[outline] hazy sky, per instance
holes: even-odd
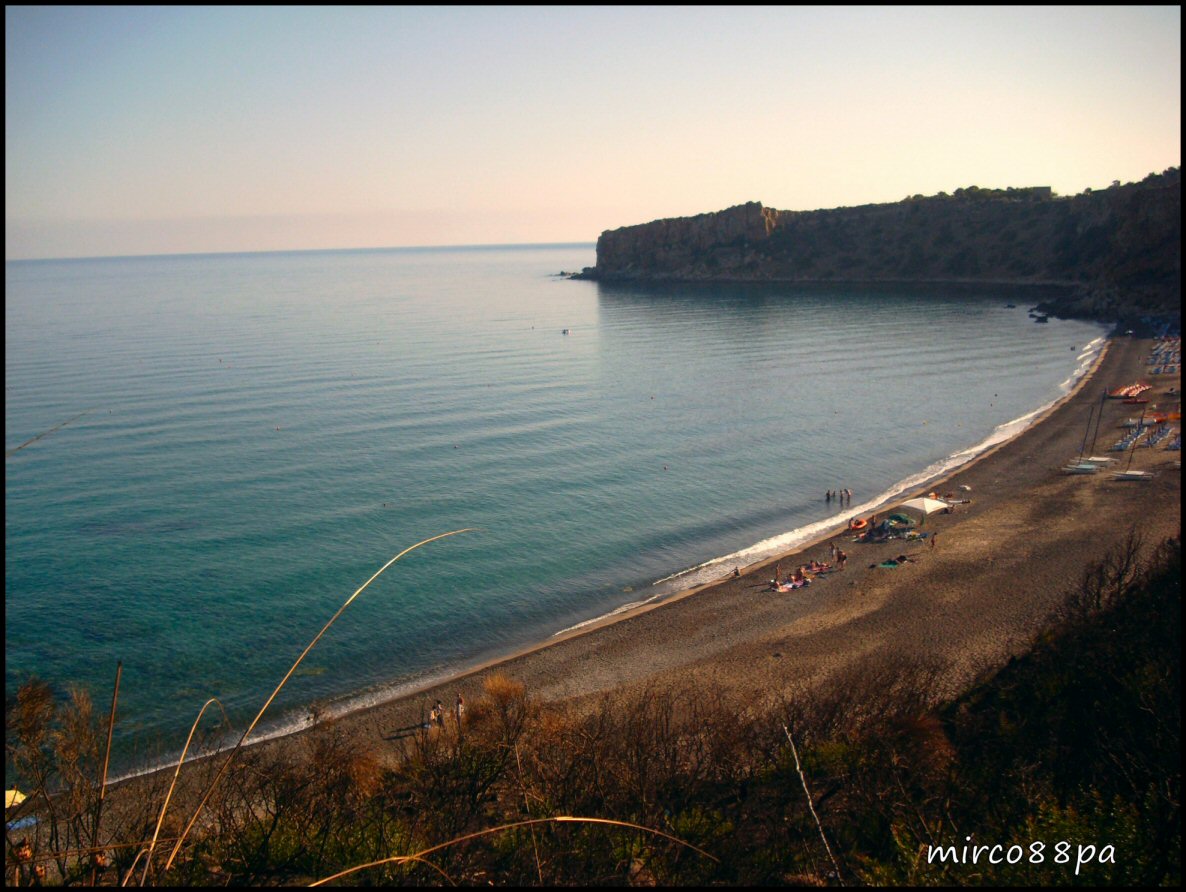
[[[6,7],[6,258],[415,245],[592,241],[607,228],[716,210],[754,199],[779,209],[802,210],[887,201],[959,188],[1046,185],[1068,195],[1180,165],[1181,12],[1179,7],[793,8],[634,7],[136,8]]]

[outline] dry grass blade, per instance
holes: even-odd
[[[523,780],[522,765],[520,757],[518,745],[516,744],[514,748],[517,770],[517,775],[523,796],[525,809],[530,817],[531,814],[531,804]],[[531,833],[534,853],[537,870],[537,874],[541,887],[544,883],[542,873],[542,869],[534,827],[531,827]]]
[[[94,829],[92,840],[92,846],[98,845],[101,818],[107,780],[116,711],[120,681],[122,674],[122,661],[117,661],[117,669],[110,712],[105,754],[98,802],[96,806]],[[91,885],[97,885],[98,870],[97,864],[92,870]]]
[[[624,821],[610,819],[568,816],[557,816],[505,824],[468,834],[409,855],[393,856],[377,861],[355,866],[310,884],[310,886],[319,886],[359,871],[387,864],[402,864],[410,862],[422,862],[426,856],[456,844],[503,831],[523,827],[532,827],[545,823],[595,823],[618,826],[641,831],[659,836],[686,847],[710,859],[719,863],[719,859],[707,852],[685,841],[661,831]]]
[[[808,807],[815,822],[828,855],[833,865],[838,881],[843,882],[838,864],[833,854],[820,820],[816,812],[803,770],[802,770],[796,747],[788,728],[784,725],[784,732],[791,746],[797,772],[800,778],[806,797]]]
[[[172,781],[166,795],[152,838],[147,849],[141,853],[145,855],[144,871],[141,880],[141,887],[146,883],[152,855],[181,769],[198,726],[207,708],[213,703],[217,703],[222,712],[224,721],[230,726],[230,721],[220,701],[216,698],[210,698],[202,707],[192,726],[178,761]],[[127,875],[131,877],[131,870]]]
[[[131,865],[125,874],[123,880],[119,883],[122,888],[127,885],[134,873],[137,865],[142,857],[144,857],[150,850],[145,848],[138,851]]]
[[[146,843],[145,839],[133,842],[111,843],[95,847],[84,847],[69,849],[54,850],[36,853],[28,860],[32,863],[46,862],[63,857],[72,859],[83,858],[90,855],[134,847],[144,847]],[[160,841],[173,841],[172,836]]]
[[[210,784],[171,852],[165,866],[166,871],[170,868],[184,840],[196,822],[201,812],[213,791],[250,734],[265,712],[306,656],[337,619],[362,591],[366,589],[373,581],[393,564],[408,553],[424,545],[444,538],[473,530],[475,528],[465,528],[436,535],[421,541],[403,550],[385,564],[349,597],[302,652],[269,697],[243,734]]]

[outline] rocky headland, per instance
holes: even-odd
[[[1058,316],[1132,322],[1143,317],[1180,318],[1181,264],[1181,168],[1172,168],[1143,180],[1068,197],[1056,196],[1049,187],[982,189],[975,186],[933,196],[916,195],[894,203],[809,211],[780,211],[752,202],[714,212],[603,231],[597,242],[597,263],[575,277],[602,281],[1003,284],[1051,286],[1039,307]]]

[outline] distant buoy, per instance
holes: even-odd
[[[569,335],[571,331],[567,328],[566,328],[562,330],[562,334],[565,335]]]

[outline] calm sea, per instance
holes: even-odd
[[[87,687],[105,713],[118,659],[123,661],[116,762],[125,771],[144,758],[178,752],[203,701],[218,696],[239,729],[249,721],[299,653],[351,593],[397,552],[422,539],[464,526],[481,528],[415,550],[372,584],[337,621],[272,707],[269,733],[306,722],[312,705],[335,711],[379,699],[783,549],[844,516],[823,500],[826,489],[851,488],[853,514],[962,461],[1012,432],[1068,390],[1103,342],[1097,324],[1028,318],[1032,296],[990,289],[973,292],[716,286],[607,286],[555,276],[594,263],[592,245],[500,248],[408,249],[6,263],[6,694],[31,675]]]

